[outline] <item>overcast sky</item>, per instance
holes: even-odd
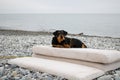
[[[120,13],[120,0],[0,0],[0,13]]]

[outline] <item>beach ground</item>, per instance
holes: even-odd
[[[12,79],[12,78],[16,80],[23,80],[22,77],[18,76],[17,76],[17,72],[20,71],[21,71],[21,76],[23,76],[23,73],[26,73],[25,80],[31,77],[31,79],[29,80],[65,80],[65,78],[60,77],[51,75],[43,72],[33,72],[35,71],[30,72],[30,70],[26,69],[13,65],[12,66],[8,64],[7,65],[7,60],[13,58],[19,57],[30,56],[32,55],[32,47],[35,45],[51,45],[51,41],[53,36],[51,32],[34,32],[22,31],[4,30],[0,30],[0,80],[2,79],[3,80],[9,78],[7,79]],[[116,50],[120,51],[120,38],[116,38],[100,36],[81,35],[78,34],[69,34],[68,37],[73,37],[79,39],[85,43],[88,47],[88,48],[99,49]],[[99,78],[95,80],[104,80],[105,79],[103,78],[108,78],[108,79],[112,80],[113,77],[116,80],[120,80],[120,69],[117,69],[110,72],[107,72],[106,74],[102,76],[103,79]],[[32,74],[41,76],[41,78],[36,78],[39,76],[31,76],[34,75]],[[13,74],[9,74],[12,73],[16,74],[16,76],[13,77]],[[26,72],[27,70],[27,74]],[[117,79],[116,77],[117,75]]]

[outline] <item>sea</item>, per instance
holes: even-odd
[[[54,32],[56,30],[65,30],[69,33],[73,34],[77,34],[82,33],[86,35],[102,36],[115,37],[120,38],[120,14],[0,14],[0,29],[16,30],[33,31],[41,31]]]

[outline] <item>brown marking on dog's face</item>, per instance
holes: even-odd
[[[67,32],[63,30],[58,30],[53,33],[53,34],[56,38],[57,36],[57,40],[60,44],[64,39],[65,41],[65,37],[67,34]]]
[[[82,47],[83,48],[87,48],[87,47],[83,42]]]
[[[57,37],[58,42],[61,43],[64,39],[65,41],[65,36],[61,34]]]

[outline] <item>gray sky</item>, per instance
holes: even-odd
[[[0,13],[120,13],[120,0],[0,0]]]

